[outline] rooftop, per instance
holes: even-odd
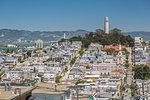
[[[20,88],[21,90],[21,94],[26,92],[32,89],[34,87],[24,86],[12,86],[12,87],[11,91],[5,91],[5,87],[4,86],[0,86],[0,100],[9,100],[17,96],[19,94],[14,94],[15,90],[15,88]]]
[[[46,93],[51,94],[55,93],[55,94],[59,93],[63,93],[63,91],[65,91],[69,89],[68,86],[70,85],[63,84],[59,84],[53,83],[55,84],[51,83],[38,83],[36,84],[37,88],[31,92],[34,94],[35,93]],[[56,90],[55,92],[55,85],[57,89]]]

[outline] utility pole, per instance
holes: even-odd
[[[78,91],[79,93],[78,89],[78,87],[76,92],[77,94],[77,100],[78,100]]]
[[[144,100],[144,82],[143,80],[142,84],[143,96],[143,100]]]
[[[120,88],[120,100],[122,100],[122,88]],[[122,86],[122,77],[121,80],[121,85],[119,86]]]

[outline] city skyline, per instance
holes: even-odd
[[[0,29],[18,29],[22,30],[39,31],[65,31],[76,30],[81,29],[89,31],[94,31],[99,28],[104,29],[104,16],[108,16],[110,20],[110,30],[114,28],[118,28],[122,30],[123,32],[136,31],[150,31],[149,26],[150,28],[150,23],[149,16],[150,18],[149,9],[150,9],[149,4],[150,2],[147,0],[140,0],[132,1],[128,0],[124,1],[110,1],[112,0],[106,1],[103,0],[99,1],[97,0],[93,1],[87,0],[77,1],[79,0],[73,1],[66,0],[62,1],[56,1],[46,0],[44,1],[40,0],[36,1],[36,2],[32,0],[28,1],[23,1],[17,0],[11,1],[5,0],[1,0],[0,3],[0,10],[1,14],[0,23]]]

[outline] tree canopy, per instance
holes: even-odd
[[[141,80],[147,79],[145,80],[150,79],[150,67],[146,65],[136,65],[134,69],[135,73],[134,78],[137,79],[143,79]]]
[[[21,63],[22,63],[25,61],[23,60],[18,61]]]
[[[75,82],[76,86],[78,84],[83,84],[88,82],[85,81],[79,81]]]
[[[74,64],[77,58],[76,55],[71,61],[71,62],[69,63]]]
[[[126,36],[120,32],[122,31],[116,28],[112,30],[111,29],[110,34],[108,34],[104,33],[104,31],[100,29],[97,29],[96,32],[90,32],[89,34],[85,34],[85,36],[83,37],[79,36],[75,36],[69,39],[66,40],[68,40],[72,42],[73,41],[82,41],[83,47],[86,48],[90,45],[91,42],[103,44],[101,45],[112,45],[117,44],[115,45],[119,44],[132,47],[134,46],[134,40],[130,35]],[[65,41],[66,39],[63,39],[59,42]]]
[[[85,51],[81,50],[79,52],[80,56],[82,56],[84,52]]]
[[[59,83],[62,76],[56,76],[55,82],[58,83]]]
[[[30,58],[31,56],[31,52],[29,51],[27,51],[27,54]]]

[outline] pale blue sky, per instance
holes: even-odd
[[[118,28],[122,30],[123,31],[150,31],[150,0],[0,0],[0,29],[18,29],[36,31],[44,31],[69,30],[73,30],[82,29],[90,31],[94,31],[98,28],[99,28],[103,29],[104,25],[104,17],[108,15],[110,22],[110,29],[114,28]]]

